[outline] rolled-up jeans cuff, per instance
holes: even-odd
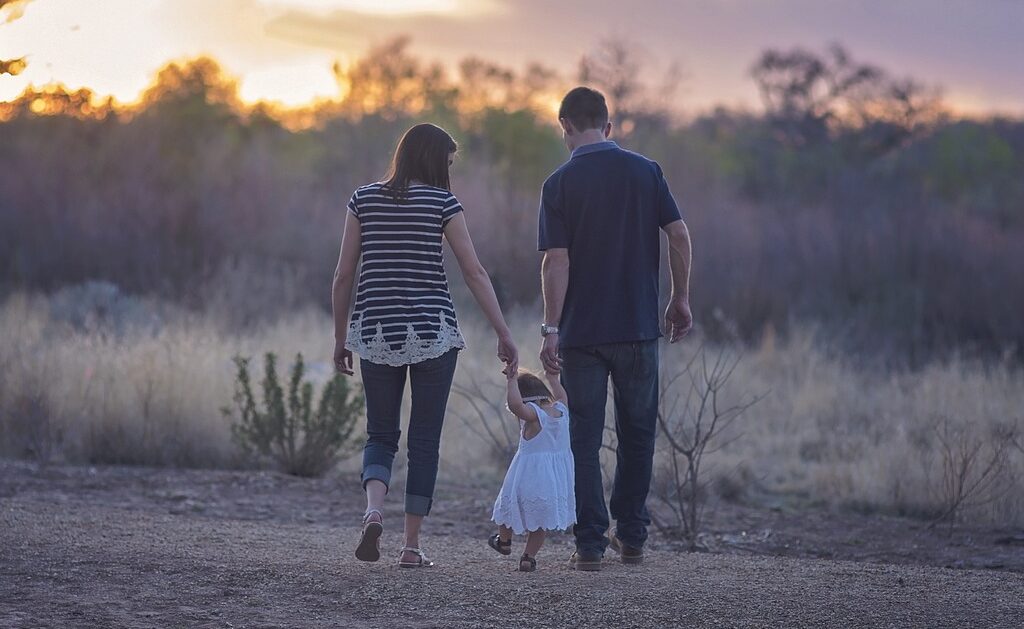
[[[407,493],[405,497],[405,511],[407,514],[424,516],[428,515],[432,504],[432,497],[413,495]]]
[[[361,479],[363,488],[365,489],[367,481],[373,479],[381,481],[389,489],[390,485],[391,471],[387,466],[376,464],[367,464],[362,471]]]

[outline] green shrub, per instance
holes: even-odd
[[[347,379],[336,373],[323,389],[318,406],[313,408],[313,383],[303,380],[305,369],[302,355],[298,354],[292,367],[286,395],[278,380],[275,355],[265,354],[262,409],[258,407],[253,394],[249,370],[249,359],[240,356],[233,359],[237,369],[234,400],[239,416],[232,426],[233,437],[248,456],[275,461],[285,473],[309,477],[323,475],[340,459],[354,452],[352,436],[364,407],[362,391],[352,389]],[[232,417],[231,409],[225,408],[225,416]]]

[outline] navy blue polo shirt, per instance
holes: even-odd
[[[659,164],[639,154],[620,148],[615,142],[605,141],[579,147],[544,183],[539,213],[538,249],[567,248],[570,262],[568,288],[560,323],[560,345],[564,348],[656,339],[661,336],[658,297],[661,228],[682,218]]]

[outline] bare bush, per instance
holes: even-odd
[[[236,441],[248,454],[273,459],[286,473],[301,476],[320,476],[331,468],[342,455],[352,452],[351,444],[353,432],[364,407],[361,391],[352,392],[347,379],[338,373],[326,384],[317,407],[313,408],[313,383],[304,380],[305,368],[301,353],[297,355],[288,384],[287,396],[278,381],[275,354],[267,353],[264,360],[263,397],[263,409],[258,409],[253,393],[246,358],[236,357],[237,380],[234,400],[239,416],[231,428]],[[232,417],[231,409],[224,409],[225,416]]]
[[[470,375],[465,380],[454,382],[452,393],[464,400],[468,409],[451,409],[451,413],[457,417],[467,429],[486,443],[496,458],[504,464],[502,470],[510,463],[518,447],[519,430],[510,419],[510,414],[505,405],[505,389],[494,377],[483,383],[476,375]]]
[[[1013,486],[1009,456],[1018,436],[1014,427],[1007,426],[978,430],[968,422],[952,420],[948,417],[941,417],[933,422],[932,431],[938,446],[941,470],[935,490],[941,510],[927,528],[933,528],[943,521],[947,521],[952,529],[964,509],[989,503],[998,499]]]
[[[26,455],[41,465],[47,465],[59,450],[63,436],[63,432],[54,419],[46,397],[43,393],[36,391],[21,392],[15,396],[12,409],[6,421],[5,431],[9,431],[9,439],[18,455]]]
[[[662,533],[685,540],[690,551],[696,550],[701,529],[707,482],[702,474],[704,458],[724,445],[727,430],[747,410],[759,401],[758,397],[733,405],[723,405],[722,393],[739,362],[739,358],[730,358],[723,349],[710,362],[703,346],[682,369],[672,375],[662,383],[658,420],[661,435],[668,445],[667,463],[664,476],[655,486],[654,497],[669,510],[671,517],[667,520],[652,514],[652,520]]]

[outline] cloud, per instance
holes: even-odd
[[[210,53],[224,60],[229,66],[254,66],[282,61],[292,62],[309,56],[310,47],[308,42],[274,37],[268,31],[268,26],[283,12],[257,0],[219,0],[212,2],[205,0],[162,0],[156,15],[178,48],[187,50],[186,54]]]

